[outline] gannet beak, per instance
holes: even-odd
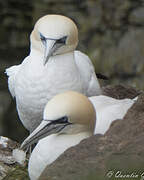
[[[56,42],[56,40],[52,39],[46,39],[44,46],[45,45],[44,59],[44,62],[43,62],[45,66],[46,64],[51,56],[52,56],[56,49],[56,47],[54,46]]]
[[[39,140],[43,138],[52,134],[55,134],[59,132],[66,127],[66,126],[72,124],[67,121],[64,122],[63,120],[61,123],[61,119],[59,119],[54,121],[43,120],[39,126],[27,137],[21,145],[21,149],[25,150],[26,149],[31,145],[35,143]]]

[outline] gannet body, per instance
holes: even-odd
[[[123,118],[126,114],[128,110],[134,103],[136,99],[114,99],[114,98],[102,95],[99,96],[89,97],[89,99],[93,105],[96,111],[97,122],[96,125],[95,129],[94,134],[105,134],[107,130],[108,130],[110,126],[113,121],[119,119],[123,119]]]
[[[39,140],[38,144],[37,144],[32,153],[29,160],[28,170],[29,174],[31,180],[37,180],[42,172],[46,166],[50,164],[54,161],[67,149],[78,144],[82,140],[89,137],[93,134],[96,121],[95,110],[92,104],[87,97],[79,93],[70,91],[57,95],[48,102],[45,108],[44,113],[43,119],[44,119],[41,123],[30,135],[23,143],[21,147],[23,149],[27,148],[30,145]]]
[[[32,153],[30,158],[29,163],[28,169],[31,180],[36,180],[47,166],[56,160],[63,152],[69,148],[78,144],[82,140],[94,134],[103,134],[109,129],[110,125],[114,120],[118,119],[122,119],[130,107],[132,106],[136,99],[124,99],[120,100],[105,96],[101,95],[102,96],[96,96],[87,98],[83,95],[76,92],[69,91],[64,93],[57,95],[48,102],[45,108],[44,113],[43,119],[44,119],[41,123],[30,135],[23,143],[21,147],[25,149],[26,148],[35,142],[39,141]],[[53,128],[49,127],[49,126],[53,125]],[[39,163],[39,166],[35,165]]]
[[[47,102],[54,96],[59,93],[66,91],[71,90],[83,93],[87,96],[93,96],[101,94],[101,89],[95,74],[94,68],[90,60],[86,55],[79,51],[75,51],[78,41],[78,33],[77,28],[73,21],[66,17],[58,15],[48,15],[39,19],[35,25],[34,29],[31,34],[31,48],[30,55],[24,59],[24,61],[20,65],[9,67],[11,68],[6,69],[6,72],[9,77],[8,82],[9,89],[13,97],[17,98],[16,99],[17,108],[20,119],[25,127],[31,132],[39,125],[42,119],[43,110]]]

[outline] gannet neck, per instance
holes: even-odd
[[[57,71],[60,67],[64,70],[60,73],[63,73],[65,68],[66,72],[68,70],[70,69],[74,71],[73,72],[77,74],[76,70],[77,71],[78,70],[77,67],[74,57],[74,51],[73,51],[63,54],[53,56],[52,55],[49,59],[48,63],[44,66],[43,61],[44,54],[43,54],[40,52],[36,50],[31,50],[30,55],[31,59],[31,63],[32,63],[34,67],[36,63],[37,63],[43,67],[41,68],[46,68],[52,66],[51,68],[55,67],[56,69],[57,67]],[[66,69],[67,67],[67,70]]]
[[[58,64],[62,62],[63,63],[76,65],[74,58],[74,51],[73,51],[63,54],[52,56],[51,56],[49,60],[50,62],[54,61],[56,61],[54,62]],[[62,65],[65,66],[65,64]]]
[[[65,151],[69,148],[78,144],[84,139],[85,139],[91,136],[92,135],[86,132],[83,132],[81,133],[69,135],[62,134],[60,135],[56,135],[56,134],[48,136],[40,140],[37,145],[34,149],[32,153],[29,161],[28,168],[29,175],[31,180],[37,180],[47,165],[51,164],[53,162]],[[37,167],[36,164],[39,164]]]
[[[30,52],[29,56],[31,57],[35,57],[35,56],[43,58],[44,57],[44,53],[43,53],[40,51],[34,48],[31,48],[30,46]]]

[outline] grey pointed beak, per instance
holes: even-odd
[[[31,145],[35,143],[41,139],[52,134],[55,134],[59,132],[68,125],[72,123],[56,123],[57,119],[56,121],[53,121],[43,120],[39,126],[27,137],[21,145],[21,149],[25,150],[26,149]]]
[[[55,45],[54,47],[56,40],[52,39],[46,39],[44,46],[45,45],[44,59],[43,64],[46,65],[46,64],[51,56],[52,56],[56,49]]]

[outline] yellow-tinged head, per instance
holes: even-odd
[[[54,120],[59,119],[63,117],[67,117],[69,122],[73,124],[85,125],[93,129],[95,126],[95,121],[96,115],[95,110],[92,104],[88,98],[84,95],[74,91],[68,91],[57,95],[48,102],[46,106],[44,111],[44,115],[43,119],[46,120]]]
[[[63,134],[67,134],[65,135],[72,134],[82,133],[84,132],[88,133],[92,135],[94,131],[96,120],[96,113],[94,108],[92,104],[89,99],[85,96],[77,92],[72,91],[68,91],[57,95],[48,102],[45,108],[44,113],[43,120],[40,125],[36,128],[24,142],[22,145],[22,148],[25,148],[30,145],[42,138],[51,134],[59,134],[57,135]]]
[[[31,34],[31,48],[36,50],[44,54],[45,60],[44,59],[44,64],[48,61],[49,57],[60,54],[67,53],[71,51],[74,51],[78,43],[78,32],[77,27],[73,21],[69,18],[61,15],[47,15],[41,18],[37,21]]]

